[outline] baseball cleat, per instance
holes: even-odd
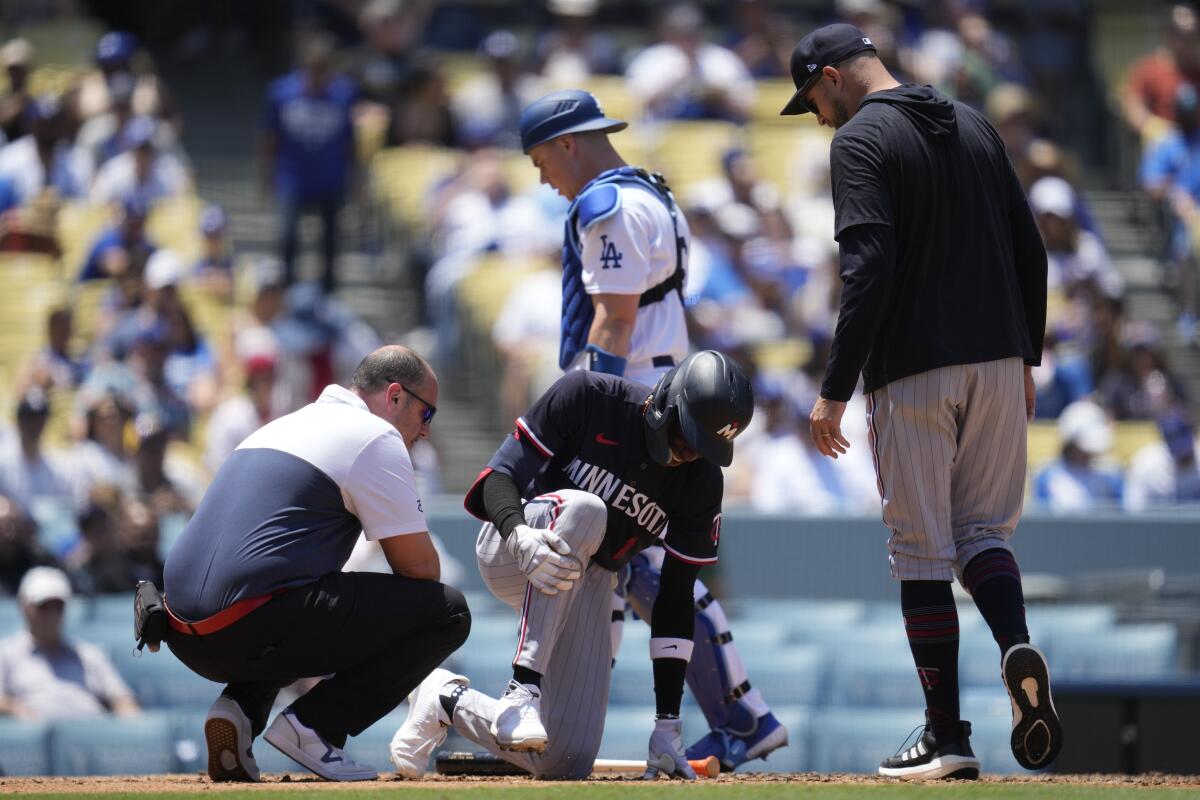
[[[686,756],[690,761],[715,756],[720,763],[722,772],[731,772],[746,762],[760,758],[766,759],[768,754],[788,745],[788,730],[770,711],[757,719],[754,731],[745,735],[735,735],[723,729],[713,729],[687,749]]]
[[[901,750],[881,763],[877,772],[882,776],[913,780],[953,779],[974,780],[979,777],[980,763],[972,751],[969,740],[971,729],[970,722],[959,722],[960,728],[958,735],[941,741],[936,741],[929,726],[925,727],[921,736],[913,746],[906,749],[902,746]]]
[[[208,753],[208,775],[213,782],[258,782],[261,776],[252,752],[251,722],[235,700],[225,695],[220,695],[210,709],[205,719],[204,730]]]
[[[491,726],[491,732],[501,749],[517,752],[543,752],[547,745],[547,733],[540,719],[540,689],[511,679],[504,694],[497,702],[497,715]]]
[[[1013,716],[1011,742],[1013,755],[1021,766],[1029,770],[1043,769],[1053,762],[1061,749],[1063,741],[1063,729],[1052,700],[1048,667],[1044,655],[1034,646],[1027,644],[1016,644],[1007,651],[1002,662],[1002,676],[1011,701]]]
[[[468,679],[444,669],[435,669],[408,697],[409,711],[405,721],[396,732],[389,745],[390,758],[399,776],[411,779],[420,778],[428,769],[431,755],[446,739],[451,721],[442,706],[440,695],[443,688],[449,684],[457,684],[465,688],[469,683]]]
[[[265,739],[283,753],[318,776],[331,781],[364,781],[377,779],[378,773],[372,768],[358,764],[349,758],[342,748],[336,747],[328,742],[315,731],[299,721],[290,705],[279,713],[264,734]]]

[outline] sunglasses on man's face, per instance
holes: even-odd
[[[402,389],[408,394],[420,402],[425,407],[422,413],[421,420],[423,425],[430,425],[437,411],[437,407],[428,402],[403,384],[399,384]]]

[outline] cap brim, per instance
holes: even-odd
[[[731,464],[733,455],[733,442],[713,435],[700,428],[687,410],[684,404],[679,407],[679,422],[684,438],[703,458],[722,467],[727,467]]]
[[[803,98],[804,93],[808,91],[815,82],[815,79],[821,75],[820,71],[799,87],[785,106],[780,112],[781,116],[799,115],[810,113],[806,103]]]
[[[606,133],[616,133],[628,127],[627,122],[611,118],[600,117],[557,132],[525,148],[524,152],[528,154],[532,149],[546,142],[564,135],[594,131]]]

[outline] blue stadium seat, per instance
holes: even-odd
[[[64,720],[53,723],[51,735],[51,761],[54,775],[126,775],[167,773],[174,768],[174,747],[169,716],[162,712],[144,712],[137,720],[109,716],[93,718]]]
[[[605,718],[605,727],[599,757],[615,759],[646,759],[650,734],[654,728],[654,707],[652,699],[649,705],[633,706],[610,706]],[[694,733],[697,738],[708,729],[701,716],[699,722],[686,729],[689,737]]]
[[[1000,686],[998,680],[994,688],[964,689],[961,695],[961,716],[972,723],[972,748],[981,762],[982,771],[995,774],[1029,774],[1020,767],[1012,755],[1010,742],[1012,717],[1011,706],[1006,690]]]
[[[752,685],[760,690],[767,702],[772,705],[796,705],[811,706],[819,704],[826,697],[827,661],[820,648],[801,645],[791,645],[785,648],[777,649],[766,652],[743,652]]]
[[[11,776],[40,775],[51,775],[49,745],[50,727],[48,723],[8,719],[0,719],[0,769],[3,774]]]
[[[405,720],[408,709],[407,704],[402,704],[398,709],[386,715],[360,734],[347,740],[346,749],[351,758],[361,764],[373,767],[383,773],[389,773],[395,770],[389,760],[389,744],[395,732]]]
[[[1160,623],[1148,624],[1119,625],[1104,630],[1100,635],[1093,631],[1062,631],[1044,640],[1042,647],[1050,664],[1051,674],[1055,680],[1070,679],[1147,679],[1168,676],[1178,671],[1178,634],[1175,625]]]
[[[222,686],[195,674],[165,649],[153,655],[147,651],[136,657],[127,652],[114,654],[113,662],[144,708],[178,708],[207,709],[220,693]]]
[[[1117,611],[1114,606],[1094,604],[1058,604],[1050,605],[1038,604],[1026,606],[1026,619],[1034,644],[1062,633],[1070,633],[1076,631],[1098,631],[1117,625]]]
[[[1001,660],[999,647],[985,626],[968,632],[963,632],[960,639],[959,656],[959,667],[960,685],[964,687],[999,687],[1001,680],[1000,672]]]
[[[172,709],[166,712],[168,716],[173,746],[174,765],[171,771],[178,773],[191,773],[207,770],[207,755],[204,734],[204,726],[207,710],[191,709]]]
[[[826,700],[830,706],[864,707],[910,707],[923,704],[923,694],[911,656],[907,651],[889,649],[885,652],[862,652],[856,653],[840,652],[830,666],[828,684],[829,692]]]
[[[875,773],[880,762],[897,751],[910,731],[916,726],[925,724],[923,704],[907,709],[894,709],[880,710],[849,708],[828,708],[815,713],[811,722],[811,769],[821,772]]]

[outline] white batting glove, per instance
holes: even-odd
[[[656,719],[655,726],[650,738],[647,765],[643,780],[654,780],[660,773],[672,778],[680,778],[686,780],[696,780],[696,774],[686,758],[682,741],[682,719]]]
[[[526,525],[516,525],[505,541],[506,549],[513,556],[531,584],[540,592],[547,595],[554,595],[561,591],[569,591],[582,573],[582,568],[578,560],[570,555],[571,551],[566,541],[548,529],[532,528]]]

